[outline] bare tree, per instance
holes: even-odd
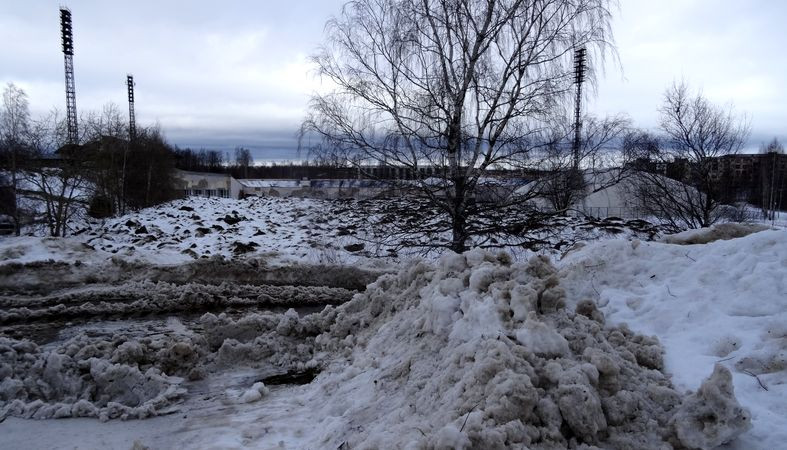
[[[720,156],[738,153],[745,143],[749,133],[749,126],[746,118],[737,116],[731,106],[721,107],[713,104],[700,93],[692,94],[685,83],[676,83],[666,91],[661,109],[660,127],[664,133],[664,147],[650,157],[655,160],[654,164],[664,170],[643,171],[639,176],[637,195],[641,207],[678,229],[708,227],[722,218],[718,177],[718,168],[714,166]]]
[[[782,197],[787,184],[784,168],[779,169],[779,160],[782,159],[785,152],[782,143],[776,138],[775,138],[767,144],[763,144],[760,149],[762,161],[760,165],[760,172],[758,175],[761,183],[760,202],[762,211],[765,218],[773,221],[776,217],[776,210],[782,208]]]
[[[246,148],[240,147],[235,147],[235,160],[236,166],[242,170],[243,178],[248,178],[248,170],[251,165],[253,165],[253,159],[250,150]]]
[[[85,117],[81,118],[82,127],[86,132],[85,142],[81,151],[91,162],[90,178],[94,186],[94,191],[91,199],[90,214],[96,217],[110,216],[116,213],[124,214],[126,210],[127,166],[131,142],[127,138],[129,134],[127,122],[117,104],[109,103],[104,105],[100,113],[90,113]]]
[[[30,165],[24,173],[26,187],[22,192],[26,199],[32,202],[50,236],[66,236],[69,230],[68,226],[74,217],[83,213],[86,209],[92,186],[88,177],[89,173],[85,156],[77,145],[64,145],[67,141],[64,121],[56,110],[42,119],[35,121],[31,129],[31,142],[38,164]]]
[[[785,154],[784,146],[782,144],[777,138],[773,138],[768,144],[763,144],[760,149],[760,154],[768,154],[772,153],[777,154]]]
[[[609,0],[356,0],[346,3],[340,15],[327,24],[327,45],[313,58],[321,74],[336,88],[330,93],[315,96],[301,130],[302,136],[319,136],[320,143],[309,149],[325,161],[351,164],[362,170],[370,165],[392,165],[414,178],[406,184],[447,218],[445,231],[451,234],[450,249],[463,252],[475,228],[474,218],[483,215],[485,206],[475,199],[494,166],[520,171],[533,168],[532,153],[543,146],[543,134],[555,116],[564,116],[561,106],[572,89],[572,53],[581,46],[602,56],[611,43]],[[513,204],[532,197],[536,191],[512,189],[498,203]]]
[[[14,223],[15,234],[19,236],[21,231],[20,214],[17,194],[20,171],[26,158],[29,154],[30,122],[29,104],[26,93],[9,81],[3,93],[3,107],[0,113],[0,149],[2,153],[3,165],[10,174],[11,184],[10,189],[9,204],[5,205]]]
[[[631,129],[623,136],[622,145],[623,151],[630,156],[631,160],[630,164],[635,166],[639,170],[649,170],[648,165],[655,161],[659,156],[661,151],[662,145],[660,137],[649,131],[638,129]]]
[[[167,142],[158,126],[144,128],[138,127],[136,137],[129,155],[126,180],[127,188],[126,200],[129,208],[134,209],[150,207],[177,198],[174,185],[174,172],[175,154],[174,150]]]
[[[215,172],[219,173],[224,171],[224,157],[221,151],[213,150],[200,149],[198,155],[199,160],[200,159],[203,169],[211,172]]]

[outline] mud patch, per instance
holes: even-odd
[[[311,383],[320,372],[317,368],[309,368],[303,371],[293,371],[281,374],[269,376],[261,380],[264,384],[269,386],[274,385],[303,385]]]

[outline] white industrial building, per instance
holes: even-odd
[[[228,174],[223,174],[200,172],[194,172],[179,170],[175,170],[175,187],[182,192],[184,196],[213,197],[231,198],[238,199],[241,195],[242,185],[234,178]]]

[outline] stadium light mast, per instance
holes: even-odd
[[[75,88],[73,58],[74,50],[72,24],[71,13],[69,9],[61,6],[60,11],[61,35],[62,49],[64,56],[65,78],[66,102],[68,144],[78,144],[78,135],[77,114],[75,96]]]
[[[579,171],[580,159],[581,129],[582,129],[581,112],[582,89],[582,85],[585,80],[586,66],[586,48],[580,48],[575,51],[574,62],[574,66],[575,72],[574,81],[576,85],[575,114],[575,133],[573,147],[573,170]]]
[[[129,110],[129,140],[134,141],[136,137],[135,111],[134,108],[134,82],[133,75],[128,74],[126,83],[127,87]]]

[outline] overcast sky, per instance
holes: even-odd
[[[97,109],[111,101],[126,109],[125,75],[132,72],[136,81],[136,111],[138,123],[146,125],[158,122],[171,142],[183,146],[230,149],[240,144],[252,148],[257,159],[281,159],[294,157],[295,134],[311,94],[321,85],[307,59],[322,42],[325,21],[339,10],[345,0],[319,0],[193,1],[137,0],[126,2],[87,0],[0,0],[0,83],[14,82],[28,93],[33,115],[43,114],[54,107],[64,108],[63,58],[60,47],[58,5],[67,4],[73,15],[75,50],[74,60],[78,110]],[[787,2],[780,0],[623,0],[613,26],[620,62],[609,61],[588,110],[601,114],[627,113],[638,127],[655,128],[664,89],[675,80],[683,79],[717,103],[734,103],[737,112],[746,113],[752,122],[752,146],[776,136],[787,142],[787,61],[784,46],[787,41]]]

